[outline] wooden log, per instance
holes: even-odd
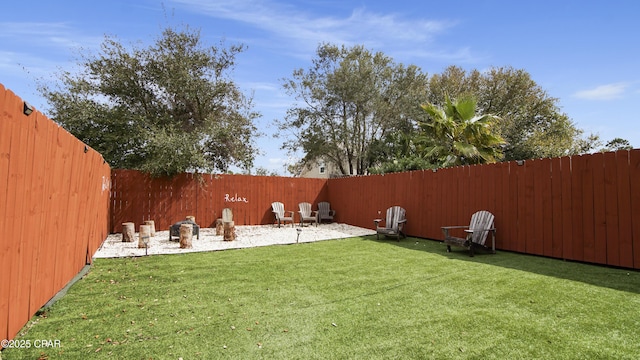
[[[135,224],[132,222],[124,222],[126,223],[122,223],[122,242],[134,242],[135,234]]]
[[[180,248],[184,249],[187,248],[192,248],[193,225],[191,224],[181,224],[180,227]]]
[[[216,223],[216,235],[218,236],[223,235],[223,220],[221,219],[217,219],[215,225]]]
[[[138,244],[138,248],[146,248],[149,246],[149,242],[151,237],[151,229],[150,225],[140,225]]]
[[[223,240],[226,241],[232,241],[236,239],[236,235],[234,222],[232,221],[225,221],[223,224]]]
[[[186,220],[189,220],[195,223],[196,223],[195,218],[195,216],[186,216]]]
[[[154,220],[146,220],[145,223],[145,225],[149,225],[150,227],[150,235],[151,237],[155,237],[156,235],[155,224]]]

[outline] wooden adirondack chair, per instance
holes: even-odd
[[[316,227],[317,227],[318,221],[318,212],[316,211],[312,211],[311,208],[311,204],[307,202],[301,202],[303,203],[299,203],[300,225],[303,226],[305,221],[306,222],[315,222]]]
[[[222,212],[222,221],[225,222],[229,222],[233,221],[233,214],[231,209],[229,208],[224,208]]]
[[[286,222],[291,222],[292,228],[294,225],[294,212],[292,211],[285,211],[284,208],[284,204],[280,202],[273,202],[272,205],[272,209],[279,228],[281,224],[286,224]],[[290,214],[290,216],[285,216],[285,213]]]
[[[216,227],[216,235],[223,235],[224,227],[224,223],[228,223],[233,222],[233,214],[231,209],[229,208],[224,208],[222,211],[222,217],[217,219],[215,223]]]
[[[451,245],[453,245],[467,248],[470,252],[470,256],[474,256],[475,249],[481,249],[488,250],[495,254],[495,236],[496,230],[494,226],[494,215],[487,211],[478,211],[471,216],[470,226],[451,226],[441,227],[445,238],[444,242],[447,246],[447,252],[451,252]],[[453,229],[466,229],[467,234],[466,238],[462,238],[451,236],[449,231]],[[488,248],[485,244],[489,232],[491,232],[491,248]]]
[[[318,203],[318,222],[322,222],[324,220],[328,220],[332,222],[335,215],[335,210],[330,209],[330,203],[328,202],[322,202]]]
[[[399,242],[401,237],[406,237],[402,230],[406,221],[405,213],[406,213],[405,209],[399,206],[393,206],[388,208],[386,214],[385,226],[380,228],[379,224],[383,219],[373,219],[376,226],[376,231],[377,239],[379,239],[379,235],[382,234],[388,237],[395,237]]]

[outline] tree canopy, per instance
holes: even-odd
[[[82,56],[77,73],[65,72],[59,74],[60,82],[56,88],[44,84],[40,89],[50,106],[52,118],[77,137],[101,153],[111,167],[143,170],[155,176],[172,175],[187,171],[225,171],[232,165],[247,169],[251,167],[256,151],[252,139],[259,134],[253,122],[260,115],[252,110],[252,100],[244,95],[228,75],[235,65],[235,56],[244,50],[244,46],[207,46],[201,42],[200,32],[189,29],[179,30],[166,28],[154,44],[146,48],[133,47],[129,49],[112,37],[106,37],[98,54]]]
[[[549,96],[524,70],[507,67],[492,68],[486,71],[473,70],[468,72],[457,66],[450,66],[441,73],[429,77],[414,65],[405,66],[380,53],[371,53],[362,46],[349,47],[321,44],[309,70],[294,70],[292,78],[285,80],[283,88],[298,101],[279,124],[282,130],[293,130],[294,136],[287,138],[282,148],[302,152],[304,156],[298,165],[305,166],[320,160],[332,163],[345,175],[430,168],[453,164],[565,156],[585,153],[596,150],[601,143],[597,135],[586,136],[559,108],[557,99]],[[454,116],[457,108],[469,108],[470,104],[475,110],[473,116],[467,118]],[[483,130],[484,139],[467,137],[470,132]],[[626,146],[623,140],[608,144],[610,149]],[[419,104],[427,104],[423,109]]]
[[[421,111],[419,105],[426,96],[427,79],[417,67],[399,65],[381,53],[372,53],[361,46],[349,47],[321,44],[309,70],[299,69],[294,71],[292,78],[284,80],[283,88],[298,101],[298,105],[289,109],[285,118],[278,123],[282,130],[291,130],[296,135],[285,140],[283,148],[293,151],[302,150],[305,154],[299,165],[306,166],[320,159],[332,163],[344,175],[366,174],[370,167],[381,160],[375,148],[376,142],[397,131],[411,131],[414,119]]]
[[[583,131],[577,128],[567,115],[561,112],[557,104],[559,100],[549,96],[530,76],[525,70],[508,67],[492,68],[484,72],[473,70],[469,72],[455,66],[450,66],[443,73],[432,76],[429,80],[429,102],[435,104],[445,104],[447,95],[453,99],[472,96],[477,99],[478,112],[494,114],[502,119],[497,125],[497,132],[507,142],[504,151],[504,160],[514,160],[535,158],[554,157],[584,153],[594,149],[597,144],[595,135],[583,139]]]
[[[633,148],[633,147],[628,140],[620,138],[617,137],[607,142],[605,146],[600,151],[604,152],[607,151],[630,150],[634,149]]]

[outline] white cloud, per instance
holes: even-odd
[[[243,85],[255,90],[260,90],[264,91],[273,92],[277,91],[281,88],[278,84],[269,82],[247,82],[243,84]]]
[[[593,100],[610,100],[620,98],[628,87],[629,85],[625,83],[615,83],[613,84],[608,84],[595,87],[595,88],[584,90],[579,91],[573,94],[573,96],[580,99]]]
[[[456,25],[454,21],[440,20],[413,19],[397,14],[382,14],[369,11],[364,7],[353,9],[349,14],[342,16],[318,16],[302,9],[274,1],[257,2],[248,0],[226,0],[212,2],[207,0],[174,0],[175,3],[180,3],[193,11],[217,18],[227,19],[244,23],[267,32],[267,37],[277,37],[283,41],[272,42],[298,57],[305,57],[315,50],[319,43],[343,44],[347,46],[362,45],[371,48],[385,47],[391,50],[405,48],[408,43],[417,49],[433,41],[435,36]],[[450,58],[468,57],[467,49],[455,49],[448,53],[423,53],[427,57]],[[442,49],[435,52],[444,52]]]
[[[8,42],[26,47],[26,50],[31,47],[37,46],[57,48],[66,52],[70,48],[78,48],[83,46],[98,47],[103,37],[87,36],[80,30],[71,27],[65,23],[59,22],[0,22],[0,38],[4,38]]]
[[[0,22],[0,36],[5,37],[48,37],[52,35],[66,32],[70,29],[66,24],[58,22],[47,23],[43,22]]]
[[[480,55],[471,51],[470,47],[461,47],[457,49],[449,50],[438,49],[434,50],[427,48],[419,48],[408,50],[395,51],[394,54],[403,57],[414,58],[433,59],[450,63],[469,63],[476,62],[484,58],[488,58],[488,55]]]
[[[270,165],[279,166],[285,165],[288,164],[289,160],[290,159],[284,158],[269,158],[268,161]]]
[[[76,53],[81,49],[96,49],[103,38],[84,34],[81,30],[73,28],[62,22],[0,22],[0,41],[3,45],[3,49],[0,53],[0,78],[10,78],[22,79],[21,82],[32,83],[38,80],[50,80],[60,68],[74,66],[70,63],[73,56],[74,48]]]

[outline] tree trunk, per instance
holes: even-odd
[[[236,239],[235,226],[233,221],[226,221],[223,226],[224,230],[223,240],[226,241],[232,241]]]
[[[193,224],[181,224],[180,227],[180,248],[184,249],[185,248],[192,248]]]
[[[223,235],[223,220],[221,219],[217,219],[216,222],[216,235],[218,236]]]
[[[132,222],[127,222],[122,224],[122,241],[125,242],[132,242],[134,241],[135,233],[135,224]]]
[[[151,237],[155,237],[156,235],[155,224],[154,220],[147,220],[146,222],[145,220],[145,225],[149,225],[150,227],[150,235]]]
[[[140,225],[139,237],[138,244],[138,248],[146,248],[148,247],[148,243],[150,239],[151,235],[151,229],[150,225]]]

